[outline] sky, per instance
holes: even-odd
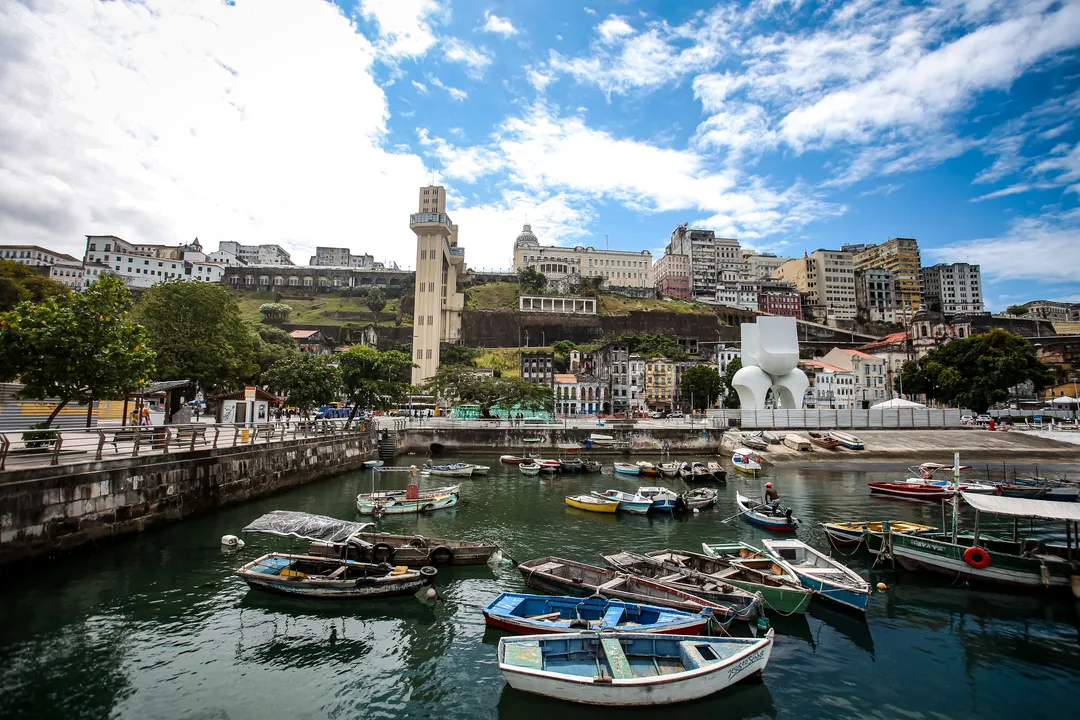
[[[656,259],[681,221],[718,232],[763,252],[791,255],[900,236],[918,238],[924,265],[955,261],[981,264],[988,310],[1032,299],[1080,300],[1080,0],[855,1],[759,0],[714,3],[667,0],[153,0],[0,0],[0,243],[34,243],[82,256],[86,234],[113,234],[138,243],[279,243],[303,264],[317,245],[344,247],[412,267],[416,250],[407,215],[417,209],[418,188],[433,181],[448,187],[448,209],[471,268],[509,269],[514,239],[528,221],[543,243],[652,251]]]

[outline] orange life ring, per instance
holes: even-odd
[[[988,552],[981,547],[973,546],[964,551],[963,558],[967,564],[976,569],[984,569],[991,564],[991,558]]]

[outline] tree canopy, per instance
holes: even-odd
[[[718,371],[713,365],[702,364],[686,369],[682,375],[681,386],[683,397],[687,399],[692,399],[693,409],[704,409],[710,407],[713,401],[719,398],[723,392],[722,382]]]
[[[399,403],[415,390],[410,381],[410,372],[413,364],[409,355],[398,351],[380,351],[364,346],[355,346],[336,356],[343,393],[348,402],[353,405],[350,421],[359,408],[385,409]]]
[[[478,349],[470,346],[454,344],[448,346],[440,352],[440,364],[445,365],[460,365],[470,367],[476,367],[476,361],[480,354]]]
[[[291,313],[293,308],[287,304],[274,302],[276,303],[264,303],[260,305],[259,310],[265,320],[273,322],[287,322]]]
[[[21,397],[32,399],[59,398],[61,402],[44,424],[47,428],[63,407],[70,403],[91,403],[95,400],[117,399],[135,392],[147,383],[154,370],[154,354],[141,327],[130,318],[131,298],[121,280],[104,277],[80,294],[50,296],[40,303],[24,302],[0,317],[0,380],[20,380],[25,386],[19,393]]]
[[[262,381],[273,389],[286,395],[288,404],[296,406],[302,415],[308,416],[313,408],[326,404],[338,397],[341,391],[341,386],[338,369],[331,364],[329,355],[319,356],[298,352],[276,362],[262,374]]]
[[[724,374],[721,380],[721,390],[723,394],[725,408],[731,408],[735,409],[740,408],[741,404],[740,398],[732,386],[732,382],[735,374],[742,368],[741,358],[734,358],[727,366]]]
[[[39,303],[51,297],[61,297],[70,294],[69,288],[61,283],[39,274],[29,267],[11,260],[0,260],[0,312],[11,310],[20,302],[28,302]]]
[[[254,342],[254,360],[256,368],[256,372],[248,378],[250,384],[263,385],[262,374],[278,361],[290,356],[299,352],[292,337],[286,332],[279,328],[262,325],[257,325],[251,328]]]
[[[930,351],[925,357],[905,364],[902,371],[902,384],[906,393],[921,394],[950,406],[967,408],[977,412],[984,412],[993,404],[1008,400],[1010,388],[1030,380],[1037,390],[1053,383],[1054,379],[1049,369],[1036,357],[1034,349],[1028,341],[1004,330],[994,329],[989,332],[953,340]],[[899,377],[895,389],[901,388]]]
[[[625,342],[631,352],[638,354],[646,358],[664,357],[673,360],[684,360],[689,356],[679,345],[676,340],[669,336],[660,334],[643,334],[639,335],[621,336],[620,341]]]
[[[543,291],[546,287],[548,283],[548,278],[534,267],[528,266],[521,270],[518,274],[520,288],[528,292],[533,292],[538,293]]]
[[[379,314],[385,307],[387,303],[386,296],[380,288],[374,287],[367,292],[366,303],[368,308],[374,313],[376,322],[378,322]]]
[[[1030,308],[1020,305],[1012,305],[1008,306],[1006,312],[1012,315],[1021,316],[1027,315],[1030,311]]]
[[[518,408],[536,411],[550,409],[553,401],[551,387],[532,383],[519,378],[491,377],[466,367],[442,365],[425,384],[425,389],[443,400],[478,405],[483,417],[490,417],[492,408],[496,406],[507,410]]]
[[[244,321],[235,298],[225,288],[207,283],[172,280],[152,286],[144,292],[136,309],[136,317],[146,328],[149,344],[157,353],[158,380],[186,379],[195,383],[198,389],[208,393],[218,389],[231,389],[239,386],[256,372],[254,336]]]

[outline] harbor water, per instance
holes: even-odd
[[[701,542],[742,541],[758,544],[763,532],[735,517],[734,492],[757,496],[769,478],[803,523],[797,537],[821,549],[829,549],[818,523],[827,520],[899,519],[941,525],[940,505],[870,497],[866,482],[904,478],[904,468],[838,469],[821,467],[768,469],[761,480],[730,473],[717,507],[694,514],[653,517],[596,514],[566,507],[564,495],[613,488],[631,491],[639,481],[614,475],[607,457],[603,474],[529,478],[490,455],[462,459],[491,466],[489,476],[463,480],[459,506],[424,516],[389,516],[378,523],[388,533],[496,541],[506,550],[503,563],[439,571],[440,602],[425,603],[410,597],[376,601],[324,601],[277,597],[249,590],[231,571],[264,552],[304,547],[282,537],[246,536],[247,547],[237,552],[223,550],[219,539],[272,509],[290,509],[354,519],[356,493],[406,486],[408,475],[355,472],[195,518],[35,570],[6,572],[0,587],[0,718],[134,718],[242,720],[338,718],[540,719],[607,718],[615,711],[571,705],[514,691],[504,684],[495,659],[498,632],[486,630],[480,608],[502,591],[523,591],[524,585],[512,562],[550,554],[597,564],[602,550],[700,549]],[[760,683],[740,685],[708,699],[662,711],[666,718],[979,718],[983,720],[1075,717],[1080,699],[1080,605],[1069,596],[1013,595],[952,585],[949,578],[918,577],[873,564],[866,554],[832,552],[874,584],[885,582],[888,590],[873,592],[866,620],[814,601],[808,616],[770,617],[778,633],[772,658]],[[657,710],[616,711],[621,717],[657,717]],[[685,491],[680,479],[641,480]],[[458,479],[429,478],[424,483],[442,486]],[[960,517],[970,528],[974,515],[966,509]]]

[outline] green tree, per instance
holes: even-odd
[[[265,321],[272,322],[287,322],[291,313],[293,308],[286,304],[274,302],[276,303],[264,303],[260,305],[259,310]]]
[[[387,409],[403,400],[416,389],[410,384],[410,370],[414,367],[409,354],[392,350],[383,352],[364,346],[355,346],[337,356],[341,384],[346,399],[353,407],[349,420],[353,420],[359,408]]]
[[[985,412],[991,405],[1008,400],[1010,388],[1030,380],[1038,390],[1054,382],[1053,373],[1036,357],[1034,349],[1027,340],[1001,329],[995,329],[988,332],[950,341],[934,349],[921,359],[905,364],[901,373],[904,390],[908,393],[921,394],[950,406],[968,408],[977,412]],[[901,378],[895,383],[898,391]]]
[[[721,380],[721,390],[724,400],[724,408],[740,409],[741,403],[740,399],[732,384],[734,376],[742,367],[741,358],[735,358],[729,363]]]
[[[700,364],[687,369],[682,374],[681,386],[683,397],[687,399],[692,399],[694,409],[707,409],[714,400],[718,399],[723,391],[722,381],[718,371],[714,366],[706,364]]]
[[[570,352],[579,348],[576,344],[569,340],[564,340],[556,341],[552,346],[555,353],[558,354],[568,356]]]
[[[621,341],[626,342],[631,351],[646,358],[664,357],[674,361],[685,360],[688,356],[676,340],[669,336],[660,334],[644,334],[640,335],[626,336],[619,337]]]
[[[39,304],[50,297],[62,297],[70,294],[68,287],[52,279],[39,274],[29,267],[11,260],[0,260],[0,312],[11,310],[19,303],[27,301]]]
[[[90,423],[93,401],[120,398],[135,392],[147,383],[154,370],[154,353],[149,347],[143,328],[130,319],[131,298],[123,283],[116,278],[103,278],[89,287],[85,293],[50,297],[39,303],[24,302],[0,317],[0,379],[9,381],[17,379],[26,386],[19,392],[20,397],[39,400],[56,397],[61,401],[43,425],[48,428],[62,408],[72,402],[88,404],[87,427]]]
[[[278,328],[261,325],[251,328],[254,341],[254,363],[257,368],[257,372],[248,378],[248,384],[263,385],[262,374],[277,362],[299,352],[292,337],[286,332]]]
[[[157,353],[157,367],[160,380],[190,379],[204,394],[219,389],[235,388],[256,372],[254,335],[244,321],[237,302],[229,292],[220,286],[207,283],[172,280],[154,286],[144,292],[136,309],[137,318],[146,328],[150,345]]]
[[[1012,305],[1008,306],[1006,312],[1012,315],[1021,316],[1027,315],[1030,310],[1029,308],[1021,305]]]
[[[492,408],[496,406],[508,410],[515,407],[532,410],[551,409],[553,399],[550,387],[533,383],[517,378],[494,378],[461,366],[450,366],[442,365],[425,384],[425,389],[445,401],[479,405],[482,417],[491,417]]]
[[[400,327],[403,321],[405,315],[410,315],[414,313],[415,291],[415,277],[409,277],[403,282],[402,289],[402,294],[399,301],[398,308],[395,318],[395,325]]]
[[[376,324],[379,320],[379,313],[385,308],[387,301],[386,296],[380,288],[374,287],[367,292],[366,305],[374,313]]]
[[[297,407],[301,414],[308,417],[312,408],[326,404],[338,397],[341,391],[341,384],[337,368],[331,364],[330,355],[315,356],[311,354],[297,352],[278,361],[262,374],[263,381],[271,388],[286,395],[288,403]]]
[[[527,292],[538,293],[543,291],[546,287],[548,283],[547,277],[533,266],[529,266],[518,272],[519,283],[519,287]]]
[[[470,367],[476,367],[476,361],[480,354],[478,349],[470,346],[454,344],[446,347],[440,352],[440,364],[445,365],[458,365]]]

